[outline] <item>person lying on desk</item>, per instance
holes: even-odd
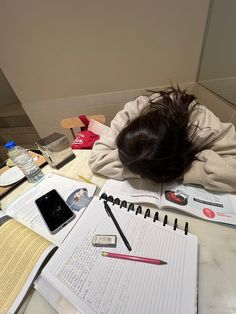
[[[178,179],[183,179],[183,183],[189,183],[198,184],[209,190],[227,192],[236,191],[236,135],[234,126],[230,123],[223,123],[209,110],[204,106],[197,103],[196,97],[177,87],[172,86],[165,90],[157,92],[151,92],[149,96],[140,96],[136,100],[128,102],[113,120],[108,134],[96,142],[92,150],[89,163],[93,172],[119,180],[140,176],[161,183],[169,182]]]

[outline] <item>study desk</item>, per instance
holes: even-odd
[[[198,314],[231,314],[236,313],[236,228],[208,222],[194,217],[188,216],[176,211],[172,211],[168,213],[168,223],[173,224],[175,218],[178,218],[178,227],[183,229],[186,221],[189,223],[189,232],[197,235],[199,242],[199,259]],[[80,180],[78,176],[79,174],[89,179],[100,187],[104,184],[105,178],[101,176],[93,174],[89,168],[88,161],[90,151],[86,150],[82,151],[75,151],[76,158],[59,170],[53,169],[48,165],[43,168],[44,174],[52,171],[62,175]],[[30,314],[55,314],[56,312],[39,294],[33,288],[20,310],[19,313]],[[32,183],[24,182],[0,200],[0,204],[3,209],[19,196],[32,187]],[[162,220],[167,211],[158,209],[160,220]],[[155,208],[151,208],[151,216],[155,212]],[[189,313],[179,313],[183,314]]]

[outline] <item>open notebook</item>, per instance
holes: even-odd
[[[179,229],[174,230],[172,226],[153,220],[134,211],[129,211],[125,208],[118,205],[109,204],[115,217],[128,240],[132,248],[132,252],[128,251],[111,219],[107,214],[104,208],[103,199],[94,198],[79,220],[73,230],[54,255],[44,269],[39,280],[36,284],[36,289],[56,308],[59,313],[68,313],[68,303],[80,313],[157,313],[173,314],[182,313],[196,313],[197,307],[197,283],[198,249],[196,236]],[[165,265],[155,265],[105,257],[100,254],[105,251],[160,259],[168,263]],[[108,248],[94,247],[91,240],[95,234],[102,234],[117,235],[117,248]]]

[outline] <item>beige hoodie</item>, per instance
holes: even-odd
[[[197,145],[210,143],[211,149],[204,150],[197,154],[196,158],[191,167],[184,175],[184,183],[190,183],[199,184],[209,190],[228,192],[236,191],[236,135],[234,126],[230,123],[223,123],[209,110],[206,107],[199,105],[199,110],[193,111],[190,120],[190,124],[198,126],[200,130],[197,134],[194,139],[195,144]],[[122,129],[126,125],[140,114],[141,110],[149,104],[149,97],[141,96],[135,100],[127,103],[124,107],[115,117],[112,121],[108,133],[95,143],[91,153],[90,164],[92,171],[114,179],[123,180],[128,178],[139,177],[135,174],[131,173],[128,169],[123,167],[118,155],[118,150],[116,144],[116,137]]]

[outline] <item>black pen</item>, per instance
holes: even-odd
[[[117,221],[112,212],[110,207],[109,206],[105,200],[104,203],[105,209],[108,215],[109,216],[111,217],[117,229],[125,244],[129,251],[133,250],[132,249],[129,243],[121,229]]]

